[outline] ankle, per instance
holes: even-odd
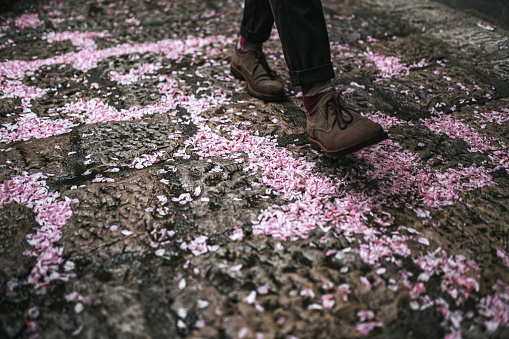
[[[308,86],[300,86],[303,94],[303,102],[307,112],[312,117],[318,110],[318,104],[322,96],[327,93],[331,91],[336,91],[330,79],[327,81],[321,82]]]
[[[255,51],[262,50],[262,43],[258,43],[252,42],[248,40],[241,36],[237,45],[237,49],[240,54],[242,55],[252,51]]]

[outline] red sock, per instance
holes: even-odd
[[[237,47],[238,50],[241,55],[245,54],[251,51],[261,50],[262,48],[262,43],[258,43],[252,42],[248,40],[241,36],[238,44]]]
[[[330,80],[322,82],[316,83],[310,86],[300,86],[303,94],[303,102],[307,112],[311,116],[317,113],[319,107],[318,106],[319,101],[323,95],[331,91],[333,91],[336,89],[332,86],[332,82]]]

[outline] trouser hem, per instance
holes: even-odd
[[[299,71],[289,71],[290,79],[293,86],[309,86],[314,84],[320,82],[326,81],[334,78],[335,74],[333,69],[332,62],[318,67]]]
[[[246,39],[247,40],[254,43],[263,43],[265,42],[269,39],[270,35],[270,31],[269,34],[256,32],[250,30],[244,26],[241,26],[240,31],[240,35]]]

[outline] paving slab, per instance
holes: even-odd
[[[276,28],[264,48],[269,61],[284,83],[287,98],[281,103],[268,103],[247,95],[244,83],[230,74],[231,52],[237,42],[243,4],[240,0],[81,1],[39,1],[10,3],[0,17],[0,338],[43,338],[64,337],[97,338],[502,338],[509,337],[509,30],[485,16],[430,0],[323,0],[330,38],[336,85],[346,102],[384,127],[390,139],[337,160],[309,147],[301,89],[290,84]]]

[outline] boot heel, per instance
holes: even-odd
[[[339,158],[337,154],[335,153],[333,153],[327,152],[320,147],[319,144],[310,139],[309,140],[309,141],[311,148],[324,154],[326,157],[334,159],[338,159]]]

